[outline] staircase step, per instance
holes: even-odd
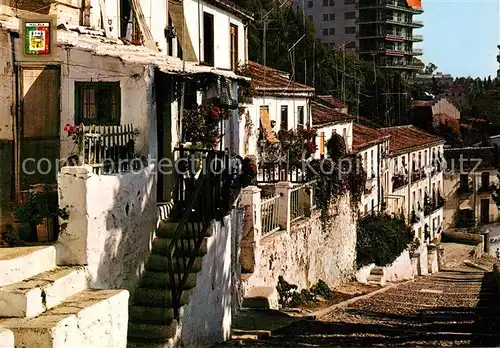
[[[41,273],[54,269],[56,266],[56,250],[54,246],[28,246],[26,247],[0,248],[0,286],[4,286],[20,282]]]
[[[174,313],[172,308],[150,307],[146,307],[133,305],[129,309],[129,322],[137,323],[160,324],[169,324],[174,318]]]
[[[136,305],[148,307],[155,307],[172,308],[172,294],[170,290],[166,289],[153,289],[140,287],[136,289],[134,296],[134,304]],[[182,293],[180,305],[188,304],[190,295],[192,290],[186,290]]]
[[[11,284],[0,288],[0,312],[1,316],[10,317],[34,317],[58,305],[69,297],[88,288],[86,268],[84,267],[77,268],[69,267],[59,267],[49,271],[45,272],[18,283]]]
[[[136,340],[140,340],[142,342],[158,342],[167,341],[172,338],[175,337],[178,325],[176,320],[172,320],[172,322],[167,325],[142,324],[136,323],[130,323],[128,329],[128,336],[132,341]]]
[[[68,347],[126,347],[127,323],[128,317],[127,313],[129,294],[127,290],[85,290],[69,298],[58,306],[34,318],[9,318],[0,320],[0,325],[14,333],[16,347],[34,347],[45,348]]]
[[[371,270],[370,274],[374,275],[378,275],[383,276],[384,274],[384,269],[381,267],[376,266]]]
[[[146,270],[156,272],[168,272],[168,260],[166,256],[151,254],[146,265]],[[203,258],[199,257],[195,259],[191,272],[195,273],[200,271],[202,267],[202,259]],[[181,260],[177,260],[175,257],[172,261],[173,263],[173,267],[174,271],[178,272],[179,270],[184,271],[184,264]]]
[[[140,282],[141,287],[149,288],[170,289],[171,281],[170,274],[163,272],[156,272],[146,271],[143,275]],[[189,273],[184,289],[190,289],[196,287],[196,273]],[[177,276],[175,282],[178,283]]]
[[[177,222],[165,221],[161,221],[156,231],[156,236],[159,238],[172,238],[176,237],[176,232],[179,225],[179,223]],[[188,232],[193,230],[190,229],[191,225],[187,226],[187,230],[185,229],[182,230],[179,235],[183,237],[189,236],[193,236]],[[206,235],[208,237],[212,236],[212,230],[213,229],[209,228]]]
[[[13,332],[7,329],[0,327],[0,347],[3,348],[15,348],[14,337]]]
[[[165,238],[158,238],[153,241],[152,253],[166,256],[168,248],[172,240]],[[189,254],[189,251],[194,250],[195,244],[195,240],[179,240],[176,245],[178,249],[177,248],[176,255],[185,255]],[[197,255],[204,256],[207,252],[207,246],[208,238],[204,238],[200,247],[198,251]],[[180,250],[183,245],[187,251]]]

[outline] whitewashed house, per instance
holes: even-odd
[[[223,121],[224,137],[217,148],[238,151],[238,122],[237,103],[238,81],[246,78],[234,73],[239,64],[246,64],[247,57],[246,25],[253,15],[227,1],[96,1],[56,1],[35,14],[30,12],[40,1],[9,2],[0,8],[0,46],[10,48],[0,58],[0,104],[0,157],[11,173],[0,172],[1,197],[0,224],[9,223],[9,212],[3,208],[35,184],[58,184],[60,206],[69,208],[70,217],[66,229],[58,235],[56,246],[41,247],[42,251],[26,249],[28,263],[18,260],[22,270],[32,264],[41,265],[30,270],[36,273],[17,272],[25,278],[12,278],[12,284],[53,269],[60,265],[86,266],[75,290],[120,288],[131,292],[130,304],[127,292],[103,292],[102,302],[110,300],[113,306],[108,312],[88,311],[93,319],[98,314],[110,319],[94,325],[92,330],[107,331],[106,337],[84,332],[66,343],[75,346],[125,347],[127,340],[125,319],[130,318],[128,329],[129,340],[148,345],[171,340],[189,346],[209,345],[228,338],[231,324],[231,238],[238,233],[237,218],[221,207],[203,213],[210,223],[203,224],[200,235],[205,235],[203,248],[182,250],[167,237],[183,235],[185,226],[173,227],[160,219],[157,205],[179,199],[180,194],[172,187],[181,176],[173,176],[165,161],[181,156],[176,150],[183,138],[183,111],[215,95],[231,110],[228,118]],[[55,59],[28,63],[23,56],[21,16],[41,20],[45,14],[56,15],[58,27]],[[67,125],[84,124],[89,144],[97,137],[106,140],[88,146],[82,166],[67,166],[58,171],[69,155],[79,155],[77,145],[67,131]],[[124,171],[102,172],[102,156],[121,155],[124,149],[145,168],[141,172]],[[32,333],[40,330],[40,321],[28,319],[30,330],[18,330],[15,320],[7,327],[14,332],[16,345],[36,345],[24,339],[37,338],[37,344],[50,345]],[[220,190],[212,195],[206,187],[199,192],[205,197],[196,197],[182,203],[210,202],[226,203],[227,181],[212,181],[211,189]],[[190,297],[167,282],[170,276],[166,267],[183,258],[197,266],[191,269],[171,267],[180,279],[187,274],[186,288],[190,289]],[[25,159],[33,159],[34,166],[43,158],[54,164],[48,172],[26,175],[23,165]],[[61,302],[79,294],[64,293],[49,305],[56,308]],[[69,335],[58,322],[54,322],[55,335]],[[206,280],[220,278],[221,286],[215,288]],[[176,250],[177,260],[166,257],[169,250]],[[216,267],[207,264],[209,258],[220,260]],[[0,316],[11,316],[4,307],[0,306]],[[96,304],[92,301],[80,303],[82,308]],[[205,150],[221,157],[222,151]],[[126,139],[134,139],[132,148]],[[201,281],[193,282],[193,277],[201,277]],[[106,4],[105,10],[99,7],[100,2]],[[79,323],[70,326],[76,331]],[[181,209],[178,214],[190,214]],[[223,304],[216,298],[226,298]],[[183,314],[178,310],[183,305]]]
[[[391,136],[384,133],[377,129],[358,124],[353,124],[353,152],[361,155],[363,166],[367,175],[366,189],[362,196],[359,211],[361,215],[372,213],[384,212],[386,207],[385,189],[388,187],[389,174],[388,172],[389,168],[388,153],[390,140]]]
[[[316,142],[318,149],[316,153],[316,157],[320,157],[326,154],[326,143],[334,133],[341,135],[343,137],[346,147],[346,152],[351,152],[353,144],[353,123],[354,117],[346,113],[337,111],[338,109],[327,101],[320,99],[311,102],[312,122],[312,127],[317,130]]]
[[[277,133],[282,129],[286,130],[295,129],[300,125],[305,126],[311,126],[311,99],[314,94],[315,88],[290,80],[290,74],[250,61],[247,66],[248,72],[252,79],[251,86],[251,95],[242,106],[240,112],[241,119],[239,133],[244,135],[240,138],[240,152],[241,156],[257,155],[259,148],[260,129],[262,128],[262,135],[268,137],[267,141],[275,142]]]
[[[399,126],[395,127],[385,128],[380,129],[385,134],[391,136],[389,147],[389,180],[386,193],[388,211],[396,215],[403,214],[410,223],[416,237],[423,241],[432,241],[442,231],[443,221],[443,208],[444,204],[443,195],[443,172],[444,168],[443,159],[443,148],[445,140],[438,136],[433,135],[413,126]]]

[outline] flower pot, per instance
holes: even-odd
[[[20,240],[29,242],[36,241],[37,241],[37,234],[36,227],[34,230],[33,227],[28,223],[23,223],[15,222],[14,225],[15,228],[18,236]]]
[[[37,228],[37,240],[40,242],[48,242],[49,240],[49,224],[48,219],[45,219],[43,223],[38,225]]]

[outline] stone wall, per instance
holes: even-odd
[[[58,265],[87,265],[90,276],[90,287],[107,289],[112,288],[123,288],[133,292],[150,253],[150,244],[157,223],[155,202],[156,178],[151,166],[138,173],[125,173],[117,175],[95,175],[86,167],[64,167],[58,177],[60,207],[69,207],[70,219],[65,229],[60,233],[57,244],[58,258]]]
[[[225,217],[222,222],[213,222],[212,228],[213,234],[208,240],[207,248],[208,252],[203,258],[202,269],[197,275],[196,286],[181,320],[182,331],[181,340],[184,348],[209,346],[229,339],[231,326],[232,304],[232,236],[241,234],[243,211],[234,209],[231,214]]]
[[[308,288],[316,283],[320,279],[324,281],[331,287],[354,276],[355,272],[356,220],[351,208],[349,196],[347,195],[340,198],[336,203],[332,203],[331,217],[324,229],[320,211],[314,211],[310,217],[292,223],[290,233],[280,231],[261,238],[258,246],[260,253],[260,260],[255,266],[253,274],[244,280],[245,293],[256,287],[275,287],[279,276],[283,276],[285,280],[296,285],[300,288]]]

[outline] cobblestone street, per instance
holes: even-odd
[[[304,346],[314,347],[337,346],[438,346],[498,346],[500,342],[500,332],[497,327],[500,316],[500,307],[492,273],[462,265],[403,284],[354,303],[347,307],[337,309],[318,320],[304,320],[276,331],[267,340],[231,342],[228,346],[244,345],[256,347],[297,347]],[[481,259],[482,266],[491,267],[491,260]]]

